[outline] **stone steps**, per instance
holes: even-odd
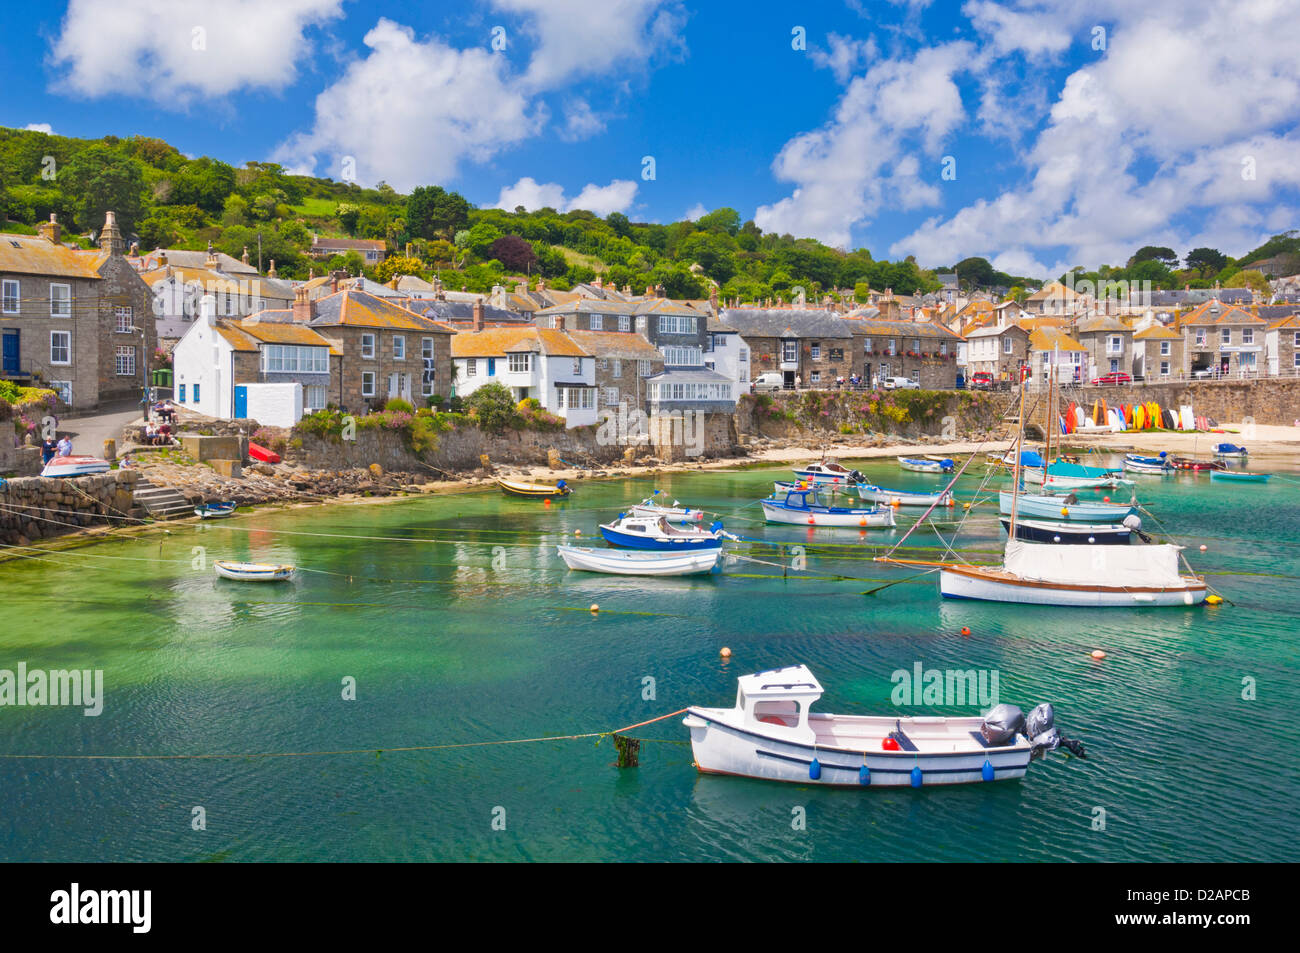
[[[144,509],[153,519],[172,519],[193,515],[194,505],[182,494],[174,488],[158,486],[142,478],[136,485],[134,493],[134,504]]]

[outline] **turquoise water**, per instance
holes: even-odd
[[[1002,700],[1028,707],[1051,700],[1063,731],[1088,745],[1088,761],[1052,755],[1020,782],[913,790],[836,790],[697,775],[679,716],[632,732],[675,743],[644,744],[640,768],[617,770],[613,745],[588,739],[493,747],[235,760],[0,760],[0,860],[704,860],[1189,861],[1296,860],[1299,669],[1296,634],[1300,486],[1292,478],[1249,489],[1212,484],[1205,475],[1143,480],[1139,497],[1186,542],[1194,566],[1234,603],[1193,609],[1074,610],[941,601],[933,574],[865,596],[864,591],[915,572],[879,566],[868,557],[907,529],[865,531],[762,527],[756,501],[785,468],[580,484],[572,499],[549,508],[488,493],[269,513],[0,565],[0,668],[102,668],[107,700],[97,719],[70,708],[0,707],[5,754],[158,754],[340,751],[525,738],[616,729],[694,704],[731,705],[737,675],[803,661],[827,687],[821,711],[975,714],[974,708],[895,709],[891,672],[914,667],[997,670]],[[720,511],[733,532],[806,547],[809,574],[740,562],[717,578],[639,581],[568,572],[553,552],[557,540],[595,537],[597,524],[658,487],[680,501]],[[212,559],[290,560],[307,571],[287,586],[249,586],[214,579]],[[992,559],[1003,535],[988,505],[973,509],[957,544],[973,560]],[[926,489],[937,480],[884,461],[857,465],[883,485]],[[790,548],[746,543],[735,552],[788,564]],[[957,493],[971,498],[980,480],[963,477]],[[907,544],[943,546],[929,529]],[[206,830],[191,829],[195,806],[206,811]],[[1242,700],[1245,678],[1256,680],[1257,700]],[[341,698],[346,677],[356,679],[356,700]]]

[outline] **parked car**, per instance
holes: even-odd
[[[884,378],[882,385],[885,389],[919,389],[919,382],[905,377],[894,376]]]
[[[993,375],[989,372],[976,372],[971,376],[970,383],[971,390],[989,390],[993,389],[994,382]]]
[[[1196,379],[1209,379],[1217,376],[1217,368],[1211,367],[1199,369],[1193,371],[1191,376]]]
[[[751,393],[775,392],[784,389],[784,374],[777,372],[768,372],[760,375],[752,381],[750,389]]]
[[[1113,372],[1103,376],[1095,378],[1091,381],[1092,385],[1098,386],[1103,385],[1119,385],[1132,383],[1132,378],[1128,373],[1122,372]]]

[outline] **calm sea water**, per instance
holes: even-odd
[[[402,860],[1231,861],[1297,859],[1300,669],[1295,628],[1300,574],[1300,485],[1293,474],[1257,488],[1212,484],[1206,476],[1144,479],[1139,496],[1185,542],[1193,565],[1235,604],[1199,608],[1086,611],[941,601],[933,574],[865,596],[863,591],[910,573],[871,563],[872,547],[899,539],[910,519],[891,532],[763,527],[755,501],[789,471],[768,468],[582,485],[570,500],[550,508],[489,493],[245,516],[219,525],[175,527],[168,537],[118,541],[0,567],[0,668],[102,668],[107,700],[97,719],[70,708],[0,708],[0,752],[7,754],[172,754],[339,751],[525,738],[616,729],[693,704],[730,705],[738,674],[806,662],[827,688],[820,710],[888,715],[896,669],[996,669],[1002,699],[1028,707],[1051,700],[1064,733],[1087,744],[1088,761],[1052,755],[1020,782],[911,790],[837,790],[696,775],[679,716],[632,732],[671,743],[644,744],[640,768],[617,770],[613,745],[585,740],[446,750],[223,760],[0,760],[0,861],[156,860],[301,861]],[[595,537],[598,523],[653,491],[721,512],[731,531],[805,548],[810,574],[743,563],[707,579],[639,581],[568,572],[553,551],[557,540]],[[213,578],[214,558],[291,561],[307,571],[286,587],[240,585]],[[1003,538],[991,506],[974,508],[956,544],[974,560],[993,557]],[[921,489],[938,481],[883,461],[859,465],[874,481]],[[735,551],[769,561],[791,560],[790,548],[748,543]],[[949,534],[925,530],[907,543],[942,548]],[[206,831],[191,828],[196,805],[206,812]],[[342,699],[344,678],[356,679],[356,700]],[[957,492],[970,498],[980,480],[963,478]],[[1256,685],[1256,700],[1242,699],[1245,679]]]

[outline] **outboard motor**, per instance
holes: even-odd
[[[856,468],[849,473],[848,478],[851,483],[861,483],[865,482],[864,476]]]
[[[999,704],[991,710],[985,718],[980,730],[983,738],[988,744],[996,746],[1004,745],[1012,742],[1017,734],[1025,734],[1025,718],[1020,708],[1009,704]]]
[[[1054,723],[1054,709],[1050,703],[1042,703],[1033,709],[1025,722],[1025,734],[1031,739],[1032,749],[1031,758],[1038,758],[1048,751],[1062,747],[1081,758],[1087,758],[1082,743],[1064,737]]]
[[[1130,514],[1121,522],[1123,526],[1135,534],[1146,543],[1152,543],[1152,537],[1142,532],[1142,522],[1140,517],[1136,514]]]

